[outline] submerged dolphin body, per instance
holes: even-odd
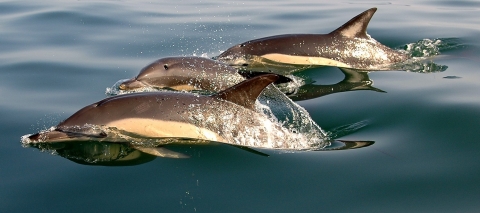
[[[326,146],[330,143],[323,138],[307,138],[300,134],[291,132],[277,123],[271,121],[263,115],[254,110],[256,99],[265,87],[278,79],[278,75],[268,74],[249,79],[213,95],[201,95],[188,93],[166,92],[135,93],[111,97],[85,107],[49,130],[28,136],[24,144],[75,141],[90,141],[129,142],[134,137],[157,139],[167,139],[175,138],[214,141],[241,146],[263,148],[305,150],[318,149]],[[141,151],[159,156],[174,157],[182,157],[164,150],[153,149],[134,146]]]
[[[366,31],[370,20],[377,9],[371,8],[353,18],[342,26],[328,34],[290,34],[267,37],[253,40],[245,42],[230,48],[219,55],[216,59],[230,65],[243,66],[248,69],[256,64],[265,64],[278,63],[287,65],[304,66],[334,66],[348,68],[367,70],[389,70],[392,65],[405,61],[410,57],[405,54],[388,48],[369,36]]]

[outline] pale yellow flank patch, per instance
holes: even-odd
[[[178,85],[172,86],[169,88],[174,89],[180,91],[188,91],[197,90],[199,89],[191,85],[187,84],[181,84],[183,85]]]
[[[114,121],[107,124],[108,127],[112,127],[132,133],[147,137],[173,137],[188,138],[206,140],[222,142],[225,142],[224,138],[223,138],[216,133],[211,131],[207,129],[201,128],[191,124],[173,121],[158,120],[154,119],[140,118],[128,118]]]
[[[289,64],[304,65],[313,65],[332,66],[343,67],[347,68],[351,68],[352,67],[344,63],[334,60],[326,58],[319,57],[299,56],[295,56],[276,53],[271,53],[273,54],[268,54],[260,56],[262,57],[269,60],[281,63]]]
[[[184,154],[176,152],[166,149],[162,147],[150,147],[134,146],[134,148],[142,152],[160,157],[177,158],[188,158],[188,156]]]

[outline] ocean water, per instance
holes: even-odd
[[[480,119],[480,47],[480,1],[353,1],[341,2],[319,1],[281,1],[187,1],[165,2],[135,1],[4,1],[0,3],[0,132],[2,136],[0,152],[0,207],[5,212],[84,212],[90,211],[125,212],[351,212],[474,212],[479,209],[480,187],[479,135]],[[378,7],[367,32],[378,41],[392,48],[404,49],[408,46],[420,47],[417,54],[432,55],[424,59],[431,65],[412,71],[379,71],[366,74],[376,88],[383,91],[363,90],[334,93],[296,102],[307,110],[318,125],[328,131],[361,124],[355,131],[337,132],[340,140],[375,141],[373,145],[360,149],[321,152],[286,152],[262,150],[271,156],[266,157],[225,145],[212,144],[175,147],[192,156],[186,159],[152,158],[138,165],[116,167],[83,165],[38,149],[21,147],[20,137],[53,126],[84,106],[105,98],[105,89],[119,80],[135,76],[142,67],[159,58],[170,56],[198,56],[213,57],[233,45],[256,38],[287,33],[328,33],[370,7]],[[328,85],[340,82],[345,77],[337,67],[323,67],[295,73],[314,85]],[[425,39],[433,40],[422,45]]]

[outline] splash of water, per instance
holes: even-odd
[[[440,47],[443,43],[441,39],[422,39],[422,40],[412,43],[406,44],[404,47],[405,52],[411,57],[428,57],[435,56],[440,54]]]
[[[353,123],[340,126],[332,129],[328,131],[328,137],[329,137],[333,139],[340,138],[347,135],[351,134],[365,127],[369,124],[369,121],[368,120],[365,120],[361,121]]]
[[[395,69],[421,73],[425,73],[442,72],[447,70],[448,66],[442,65],[437,64],[432,61],[434,57],[439,55],[443,52],[464,47],[465,46],[460,43],[459,39],[453,38],[444,38],[430,39],[426,38],[413,43],[410,43],[398,48],[398,49],[411,57],[411,59],[399,64],[394,65]]]
[[[426,38],[413,43],[410,43],[403,46],[402,50],[412,57],[430,57],[439,55],[443,52],[456,49],[462,48],[466,47],[460,42],[460,40],[456,38],[444,38],[430,39]]]
[[[297,76],[291,75],[290,75],[285,76],[292,80],[291,81],[286,83],[278,84],[275,86],[283,93],[289,95],[297,93],[299,88],[304,85],[306,84],[305,79]]]
[[[197,105],[193,104],[190,106],[188,119],[196,126],[208,129],[216,133],[226,140],[235,145],[251,147],[275,149],[304,150],[314,150],[322,148],[330,144],[326,138],[326,134],[314,123],[312,123],[309,117],[298,114],[294,112],[278,111],[271,110],[271,103],[267,106],[263,105],[257,103],[257,113],[250,110],[236,107],[236,109],[232,110],[232,104],[218,103],[212,103],[208,105]],[[291,118],[282,118],[277,115],[283,113],[287,116],[291,116]],[[281,119],[288,122],[281,122]]]
[[[105,91],[105,95],[108,97],[125,94],[143,92],[151,92],[158,91],[158,89],[153,87],[150,87],[146,86],[138,88],[131,90],[123,90],[119,89],[119,86],[126,81],[130,79],[122,79],[118,81],[111,87],[107,87]]]

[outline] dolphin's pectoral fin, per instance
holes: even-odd
[[[267,154],[253,149],[248,147],[235,145],[231,144],[230,145],[232,146],[243,150],[251,153],[265,157],[269,157],[270,155]]]
[[[339,140],[335,140],[332,144],[332,145],[323,149],[317,151],[326,151],[345,150],[354,149],[363,148],[371,145],[375,143],[374,141],[355,141]]]
[[[238,73],[247,79],[249,79],[258,76],[262,75],[271,74],[271,72],[254,71],[248,70],[239,70]],[[279,84],[292,82],[293,81],[291,78],[281,75],[279,75],[279,79],[274,82],[274,84]]]
[[[265,88],[270,84],[278,80],[279,79],[278,75],[274,74],[264,74],[266,75],[261,75],[241,82],[214,95],[213,96],[236,104],[252,110],[255,108],[255,102],[257,98]]]
[[[377,8],[371,8],[356,16],[340,27],[330,33],[331,34],[337,34],[350,38],[363,38],[368,39],[370,38],[367,34],[366,30],[369,23]]]
[[[171,158],[189,158],[190,156],[177,152],[172,151],[167,149],[163,147],[146,147],[138,146],[134,146],[132,147],[142,152],[152,155],[160,157]]]

